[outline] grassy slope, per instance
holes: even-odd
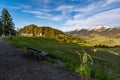
[[[117,38],[112,38],[111,36],[111,38],[104,36],[94,35],[94,37],[86,36],[85,38],[89,43],[91,45],[99,45],[99,44],[111,46],[120,45],[120,38],[119,37]],[[84,38],[84,37],[83,36],[83,38]]]
[[[76,50],[80,52],[81,53],[83,53],[82,50],[83,49],[92,56],[92,57],[94,61],[94,63],[92,67],[90,68],[94,69],[95,72],[94,73],[95,75],[93,76],[92,74],[92,77],[98,78],[102,80],[106,80],[108,78],[104,78],[106,77],[106,74],[103,73],[107,73],[107,75],[109,78],[108,80],[110,80],[111,75],[112,76],[114,77],[113,80],[119,80],[120,78],[120,52],[119,48],[104,48],[106,49],[98,48],[91,47],[80,45],[79,45],[71,43],[60,42],[55,40],[43,38],[24,37],[14,37],[13,41],[10,40],[6,38],[7,39],[3,39],[5,40],[19,48],[24,49],[22,50],[26,51],[26,47],[29,46],[39,50],[44,50],[42,51],[48,52],[50,57],[56,58],[66,63],[66,68],[71,70],[76,71],[79,67],[80,69],[80,62],[78,54],[76,54]]]

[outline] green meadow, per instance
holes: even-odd
[[[120,47],[106,48],[98,48],[91,46],[87,46],[82,44],[72,43],[65,42],[59,41],[52,39],[45,38],[41,37],[14,37],[13,40],[7,39],[9,38],[5,38],[3,39],[11,44],[12,44],[16,47],[21,49],[26,52],[28,46],[34,48],[38,50],[40,50],[44,51],[48,53],[48,56],[49,60],[48,61],[53,59],[57,59],[65,63],[65,67],[62,67],[68,70],[73,71],[78,73],[82,76],[86,76],[91,77],[97,80],[120,80]],[[85,57],[85,61],[83,63],[83,61]],[[83,54],[87,53],[86,54],[86,55]],[[91,63],[92,61],[92,65]]]

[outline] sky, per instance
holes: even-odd
[[[0,0],[0,15],[3,8],[5,8],[7,9],[12,17],[16,28],[21,28],[27,25],[31,24],[35,24],[39,26],[50,26],[53,28],[59,29],[63,31],[67,31],[84,28],[90,28],[97,25],[115,26],[120,26],[120,0]]]

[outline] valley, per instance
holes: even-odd
[[[120,27],[112,27],[100,25],[98,25],[90,29],[80,29],[76,30],[78,29],[75,30],[66,32],[66,34],[73,36],[73,37],[82,38],[88,42],[88,45],[94,45],[92,46],[99,45],[113,46],[117,46],[115,45],[119,46],[120,44]]]

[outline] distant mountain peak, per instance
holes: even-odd
[[[81,30],[82,29],[78,28],[73,31],[77,31],[77,32]]]
[[[109,26],[101,25],[97,25],[89,29],[89,32],[91,30],[95,31],[100,32],[109,28],[111,27]]]
[[[107,29],[111,27],[109,26],[101,25],[97,25],[93,27],[92,26],[92,30],[96,30],[103,29]]]

